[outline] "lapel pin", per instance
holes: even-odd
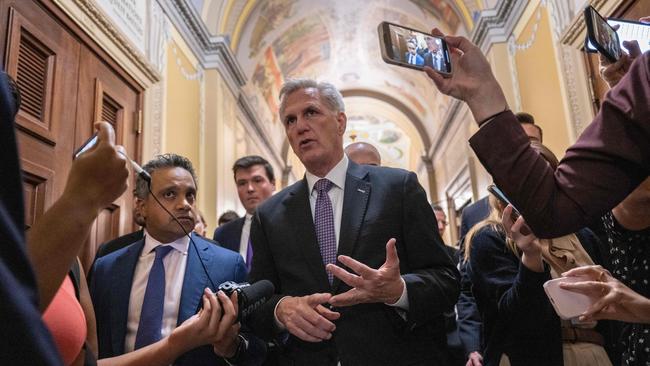
[[[364,193],[365,195],[366,191],[359,188],[357,188],[357,191],[361,193]]]

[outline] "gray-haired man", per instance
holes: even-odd
[[[343,149],[343,137],[347,120],[341,95],[333,85],[301,79],[287,82],[281,90],[280,116],[292,149],[306,168],[305,178],[273,196],[257,208],[251,232],[255,252],[251,280],[270,279],[278,292],[256,315],[254,326],[258,332],[269,337],[288,332],[289,336],[281,364],[322,365],[446,365],[443,313],[453,307],[458,295],[458,273],[445,251],[443,242],[432,224],[434,216],[415,174],[397,169],[359,165],[346,158]]]

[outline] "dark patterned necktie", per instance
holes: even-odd
[[[144,296],[138,328],[135,341],[134,350],[141,348],[161,340],[161,331],[163,314],[165,291],[165,269],[162,260],[174,248],[171,246],[163,246],[161,245],[155,248],[155,257],[153,265],[150,271]]]
[[[316,182],[314,188],[318,193],[316,201],[314,220],[317,238],[323,263],[325,265],[336,262],[336,256],[337,252],[336,243],[336,237],[333,210],[331,201],[328,192],[334,185],[332,182],[326,179],[321,179]],[[333,281],[333,275],[328,272],[327,274],[330,285]]]

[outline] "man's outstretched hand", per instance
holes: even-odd
[[[397,302],[403,293],[405,284],[400,275],[399,260],[395,244],[396,240],[393,238],[388,241],[386,245],[386,260],[382,266],[378,269],[373,269],[360,262],[349,257],[341,255],[337,258],[341,263],[351,269],[355,273],[351,273],[344,269],[334,264],[328,264],[326,269],[346,284],[352,287],[349,291],[336,295],[329,299],[329,303],[334,306],[349,306],[362,303],[380,303],[393,304]]]

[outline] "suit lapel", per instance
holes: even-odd
[[[319,245],[317,239],[309,201],[309,190],[307,181],[304,177],[301,183],[295,185],[293,190],[287,197],[284,202],[287,207],[287,211],[290,216],[290,221],[294,234],[294,242],[298,244],[303,255],[306,267],[311,271],[313,276],[322,287],[318,291],[330,292],[330,286],[320,252]]]
[[[210,268],[213,258],[213,253],[209,251],[208,243],[192,233],[192,238],[196,246],[190,242],[188,248],[187,261],[181,294],[177,325],[179,325],[197,312],[199,303],[203,294],[203,291],[208,285],[213,286],[209,282],[206,272],[202,267],[201,260],[206,269]],[[220,284],[214,283],[215,287]],[[214,292],[217,289],[211,288]]]
[[[346,178],[345,188],[344,192],[342,214],[339,238],[338,255],[352,256],[355,247],[357,243],[359,233],[366,213],[368,201],[371,191],[371,184],[364,179],[367,174],[367,170],[362,166],[350,161]],[[335,277],[332,287],[336,290],[342,281]]]
[[[144,244],[144,239],[141,239],[133,245],[129,246],[127,250],[115,260],[113,275],[111,286],[111,325],[112,329],[111,334],[112,349],[116,355],[124,353],[126,331],[126,327],[128,319],[128,310],[134,272],[136,265]]]

